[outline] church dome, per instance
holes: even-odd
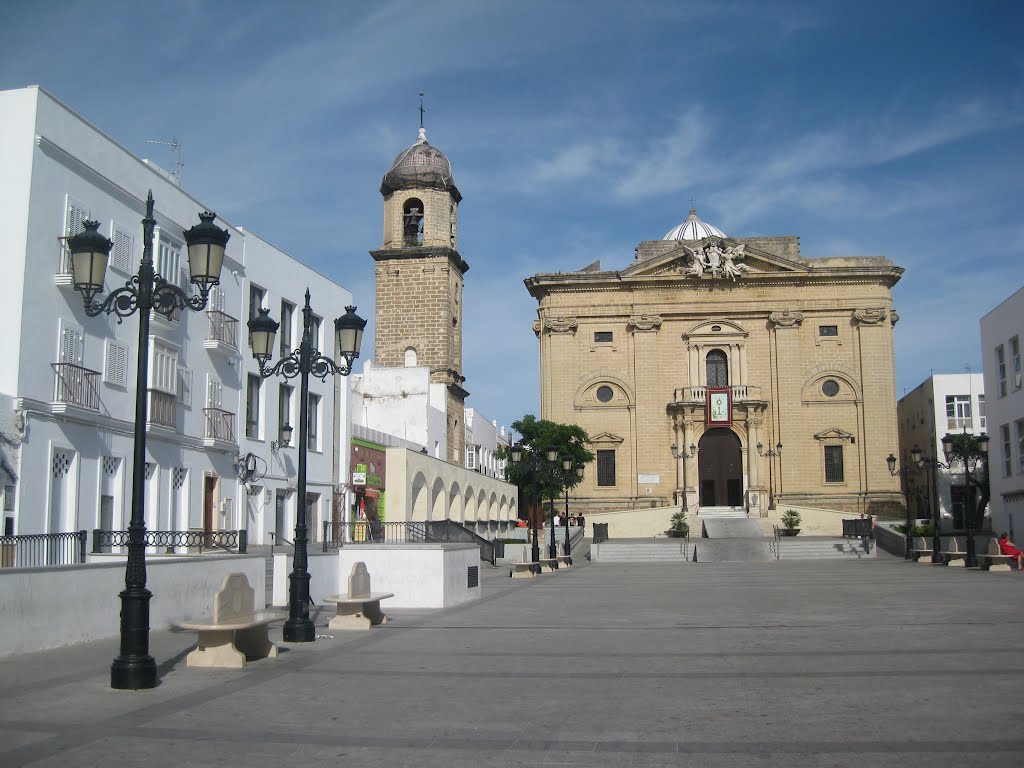
[[[696,210],[691,208],[688,218],[665,234],[662,240],[679,240],[690,241],[699,240],[710,236],[727,237],[725,233],[716,227],[701,220],[696,214]]]
[[[442,152],[428,143],[426,139],[425,129],[420,128],[418,138],[415,143],[398,154],[383,179],[380,190],[382,195],[387,195],[395,191],[414,188],[427,188],[438,189],[450,192],[457,202],[461,201],[461,195],[455,185],[450,161]]]

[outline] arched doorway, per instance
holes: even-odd
[[[743,506],[743,488],[741,446],[739,438],[729,429],[720,428],[708,430],[700,437],[698,459],[699,499],[700,506]]]

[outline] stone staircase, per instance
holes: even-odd
[[[701,506],[698,510],[698,518],[747,518],[748,516],[743,507],[732,507],[728,506],[716,507]]]
[[[859,539],[835,537],[783,537],[779,539],[780,560],[808,560],[839,559],[876,559],[876,549],[874,541],[863,542]]]
[[[686,562],[693,545],[685,551],[681,539],[660,539],[656,541],[638,541],[604,542],[590,545],[591,561],[599,562]]]

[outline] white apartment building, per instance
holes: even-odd
[[[897,410],[899,437],[898,458],[900,467],[912,466],[911,451],[915,446],[920,448],[925,456],[946,463],[940,439],[947,433],[967,433],[977,435],[987,431],[986,400],[983,374],[979,373],[934,374],[898,401]],[[912,473],[910,478],[903,478],[905,492],[909,481],[911,506],[918,518],[929,518],[928,499],[937,496],[944,527],[962,528],[964,497],[964,477],[961,465],[956,462],[951,470],[939,469],[931,479],[924,471]],[[930,479],[934,480],[933,487],[929,489]]]
[[[990,428],[990,465],[991,499],[990,504],[994,531],[1009,531],[1014,542],[1015,524],[1024,527],[1024,385],[1021,354],[1021,345],[1024,338],[1024,288],[1020,288],[981,319],[981,340],[986,391],[991,393],[988,409]]]
[[[466,407],[465,412],[465,443],[466,449],[465,464],[467,468],[489,476],[504,480],[505,460],[497,458],[496,453],[499,447],[509,448],[511,444],[511,431],[497,424],[497,420],[489,420],[474,408]]]
[[[4,529],[14,534],[96,529],[125,530],[130,515],[139,318],[87,317],[81,294],[72,286],[66,241],[88,218],[101,222],[100,233],[114,241],[103,297],[136,274],[143,250],[141,223],[149,190],[155,197],[154,262],[163,278],[189,287],[182,232],[198,222],[198,213],[211,207],[189,195],[168,173],[134,155],[38,86],[0,92],[0,236],[6,295],[1,312],[7,331],[0,339],[0,479],[4,486]],[[312,285],[318,350],[334,353],[333,319],[353,300],[348,291],[250,232],[217,219],[231,233],[221,279],[204,311],[185,310],[168,319],[154,313],[149,337],[148,408],[146,468],[146,522],[148,530],[247,530],[250,544],[268,543],[272,532],[291,540],[295,519],[299,380],[261,379],[247,343],[246,320],[262,305],[280,322],[279,351],[282,355],[299,345],[305,289]],[[339,478],[348,476],[348,458],[347,385],[331,376],[324,382],[311,378],[307,499],[311,536],[317,538],[321,520],[329,519]],[[292,446],[282,445],[281,425],[293,426]]]

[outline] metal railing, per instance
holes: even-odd
[[[53,565],[69,565],[84,564],[86,556],[87,530],[72,532],[65,532],[42,534],[25,534],[0,537],[0,567],[35,567]]]
[[[769,553],[770,555],[774,555],[775,559],[780,559],[780,543],[781,537],[780,530],[777,526],[773,525],[773,533],[768,543]]]
[[[204,549],[209,550],[230,551],[245,555],[247,548],[247,530],[206,531],[200,530],[178,531],[146,531],[144,535],[144,543],[146,547],[173,553],[180,549],[202,553]],[[114,531],[93,529],[92,553],[109,553],[116,549],[127,548],[129,535],[129,531]]]
[[[206,438],[231,443],[237,443],[235,432],[236,414],[217,408],[203,408],[206,420],[206,429],[205,434]]]
[[[149,416],[149,423],[176,429],[177,423],[177,400],[175,395],[158,390],[150,389]]]
[[[51,363],[55,373],[55,381],[54,398],[55,402],[71,404],[92,410],[99,410],[99,399],[95,384],[95,378],[101,373],[70,363]]]
[[[285,537],[279,535],[275,532],[269,530],[268,534],[271,538],[271,554],[273,555],[276,546],[288,545],[294,549],[294,543]]]
[[[706,398],[707,386],[690,386],[675,389],[673,397],[675,402],[704,402]],[[730,385],[733,402],[760,399],[760,387],[755,385]]]
[[[447,542],[464,542],[479,545],[482,560],[494,564],[495,558],[494,544],[463,525],[450,520],[435,521],[369,522],[323,521],[323,552],[342,548],[346,542],[362,544],[393,544]]]
[[[207,312],[209,320],[209,332],[208,339],[212,341],[217,341],[235,348],[238,346],[238,319],[235,318],[219,310],[211,310]]]

